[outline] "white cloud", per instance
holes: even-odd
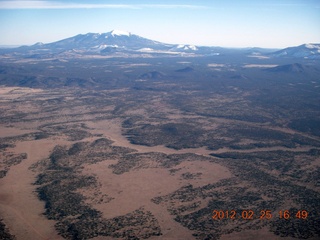
[[[193,9],[207,9],[210,7],[199,5],[183,5],[171,4],[173,5],[169,4],[152,4],[148,5],[146,4],[144,5],[137,5],[135,6],[140,6],[142,8],[165,8],[169,9],[172,8],[176,8]]]
[[[173,9],[177,8],[192,9],[203,9],[208,7],[196,5],[193,5],[161,4],[102,4],[80,3],[61,2],[55,1],[30,1],[0,1],[0,9],[104,9],[132,9],[155,8],[162,8]]]
[[[46,1],[1,1],[0,4],[0,9],[78,9],[99,8],[117,8],[136,9],[138,8],[133,6],[135,5],[115,4],[92,4],[70,3],[66,2]]]

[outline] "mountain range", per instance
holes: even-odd
[[[43,43],[37,43],[33,45],[0,50],[1,55],[29,58],[40,58],[40,59],[56,57],[63,57],[68,58],[92,55],[113,56],[121,56],[125,57],[136,56],[146,57],[163,56],[203,56],[222,55],[237,51],[248,55],[253,54],[257,57],[262,56],[280,58],[285,58],[289,57],[298,58],[320,59],[320,44],[305,44],[300,46],[287,48],[275,51],[271,49],[256,48],[242,49],[233,49],[218,47],[210,47],[189,45],[173,44],[168,44],[152,40],[127,32],[114,30],[106,33],[93,33],[81,34],[55,42],[45,44]]]
[[[282,50],[277,51],[271,54],[270,55],[274,57],[287,57],[300,58],[319,59],[320,57],[320,44],[304,44],[297,47],[292,47],[286,48]]]

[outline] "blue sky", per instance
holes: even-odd
[[[305,43],[320,43],[320,0],[193,0],[144,0],[90,1],[86,0],[74,1],[70,0],[44,1],[40,0],[28,1],[24,0],[20,1],[11,0],[7,1],[0,0],[0,45],[10,45],[33,44],[37,42],[49,43],[55,41],[82,33],[95,32],[108,32],[114,29],[124,30],[151,39],[169,43],[232,47],[257,47],[280,48],[299,45]]]

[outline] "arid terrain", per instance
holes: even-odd
[[[7,239],[184,239],[320,239],[320,69],[318,60],[301,60],[300,64],[291,59],[279,60],[248,57],[243,59],[237,56],[142,58],[112,58],[67,60],[1,59],[0,75],[0,239]]]

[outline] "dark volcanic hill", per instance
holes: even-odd
[[[294,64],[281,65],[279,66],[267,69],[264,70],[270,72],[271,72],[294,73],[298,73],[305,72],[306,68],[307,67],[303,65],[298,63],[294,63]]]
[[[282,65],[266,69],[263,71],[278,73],[304,73],[309,72],[320,71],[316,68],[311,66],[305,65],[298,63],[293,63],[295,64],[290,64]]]
[[[194,70],[194,68],[190,67],[186,67],[181,69],[176,70],[176,72],[185,73],[189,72],[193,72]]]
[[[161,79],[165,77],[167,75],[163,73],[158,71],[150,71],[152,72],[148,72],[141,75],[140,76],[139,78],[145,80],[152,80]]]

